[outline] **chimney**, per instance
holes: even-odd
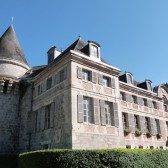
[[[55,46],[54,46],[50,48],[47,53],[48,55],[48,64],[52,63],[56,57],[57,58],[61,53],[61,52],[57,50]]]

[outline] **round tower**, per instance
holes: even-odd
[[[0,154],[9,154],[16,153],[18,152],[19,140],[19,119],[20,114],[19,111],[19,78],[26,74],[24,73],[30,69],[25,58],[15,32],[13,26],[11,25],[0,38]]]

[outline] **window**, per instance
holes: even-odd
[[[163,103],[164,111],[167,112],[168,112],[168,102],[166,97],[164,95],[163,97]]]
[[[61,70],[60,73],[60,81],[61,83],[64,79],[64,70]]]
[[[45,129],[51,128],[50,127],[50,115],[51,105],[47,105],[45,109]]]
[[[51,88],[52,86],[52,78],[51,76],[48,80],[47,78],[47,90]]]
[[[83,69],[82,72],[82,79],[87,81],[91,81],[91,72],[87,70]]]
[[[167,135],[168,135],[168,121],[166,121]]]
[[[151,132],[150,119],[149,117],[145,117],[145,122],[146,132]]]
[[[4,83],[3,92],[5,95],[7,93],[9,81],[5,81]]]
[[[49,144],[44,144],[43,147],[43,149],[48,149],[49,148]]]
[[[143,149],[143,145],[142,147],[140,144],[139,149]]]
[[[154,101],[152,101],[153,108],[156,109],[157,109],[157,103]]]
[[[155,119],[156,125],[156,129],[158,134],[162,133],[161,132],[160,123],[158,119]]]
[[[123,126],[123,130],[128,129],[129,128],[128,123],[128,114],[126,113],[122,113],[122,118]]]
[[[60,71],[56,73],[55,78],[55,84],[60,84],[58,83],[62,82],[67,79],[67,67],[66,67]]]
[[[90,45],[91,54],[90,55],[98,58],[99,56],[98,51],[98,47],[93,45]]]
[[[84,95],[83,100],[83,108],[84,122],[89,123],[93,123],[93,119],[92,104],[92,99],[88,97],[85,97]]]
[[[139,129],[140,131],[140,120],[138,115],[134,115],[134,117],[135,129]]]
[[[109,102],[105,102],[105,113],[106,121],[106,125],[111,125],[111,110],[110,103]]]
[[[146,81],[147,86],[147,90],[152,91],[152,86],[150,81]]]
[[[103,76],[103,86],[110,87],[111,84],[110,79],[109,77]]]
[[[124,92],[120,92],[120,98],[122,101],[126,101],[126,94]]]
[[[148,106],[147,101],[147,99],[143,98],[142,99],[142,105],[144,106]]]
[[[38,111],[35,111],[35,132],[37,132],[38,122]]]
[[[37,89],[38,89],[38,95],[42,94],[41,93],[41,86],[39,85]]]
[[[127,74],[127,83],[129,84],[133,84],[132,74],[131,76],[131,74]]]
[[[131,145],[126,145],[126,149],[131,149]]]
[[[133,95],[132,95],[131,99],[132,97],[132,103],[138,104],[137,103],[137,96]]]

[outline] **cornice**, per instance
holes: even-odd
[[[157,99],[160,100],[162,100],[162,98],[158,97],[157,94],[151,91],[146,90],[135,86],[133,85],[132,85],[119,81],[119,85],[120,89],[133,93],[144,96]]]
[[[72,57],[71,57],[74,62],[75,60],[75,62],[89,66],[98,70],[100,70],[104,72],[118,77],[120,73],[120,70],[114,67],[109,65],[102,62],[95,61],[93,60],[89,57],[77,52],[71,50],[70,52],[71,52]]]

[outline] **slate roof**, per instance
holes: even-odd
[[[33,78],[43,71],[47,66],[48,65],[44,65],[40,66],[37,66],[33,67],[24,74],[25,75],[21,77],[21,79],[32,78]]]
[[[12,60],[28,65],[22,50],[17,37],[15,32],[13,26],[11,25],[0,38],[0,58],[6,59],[5,58]]]

